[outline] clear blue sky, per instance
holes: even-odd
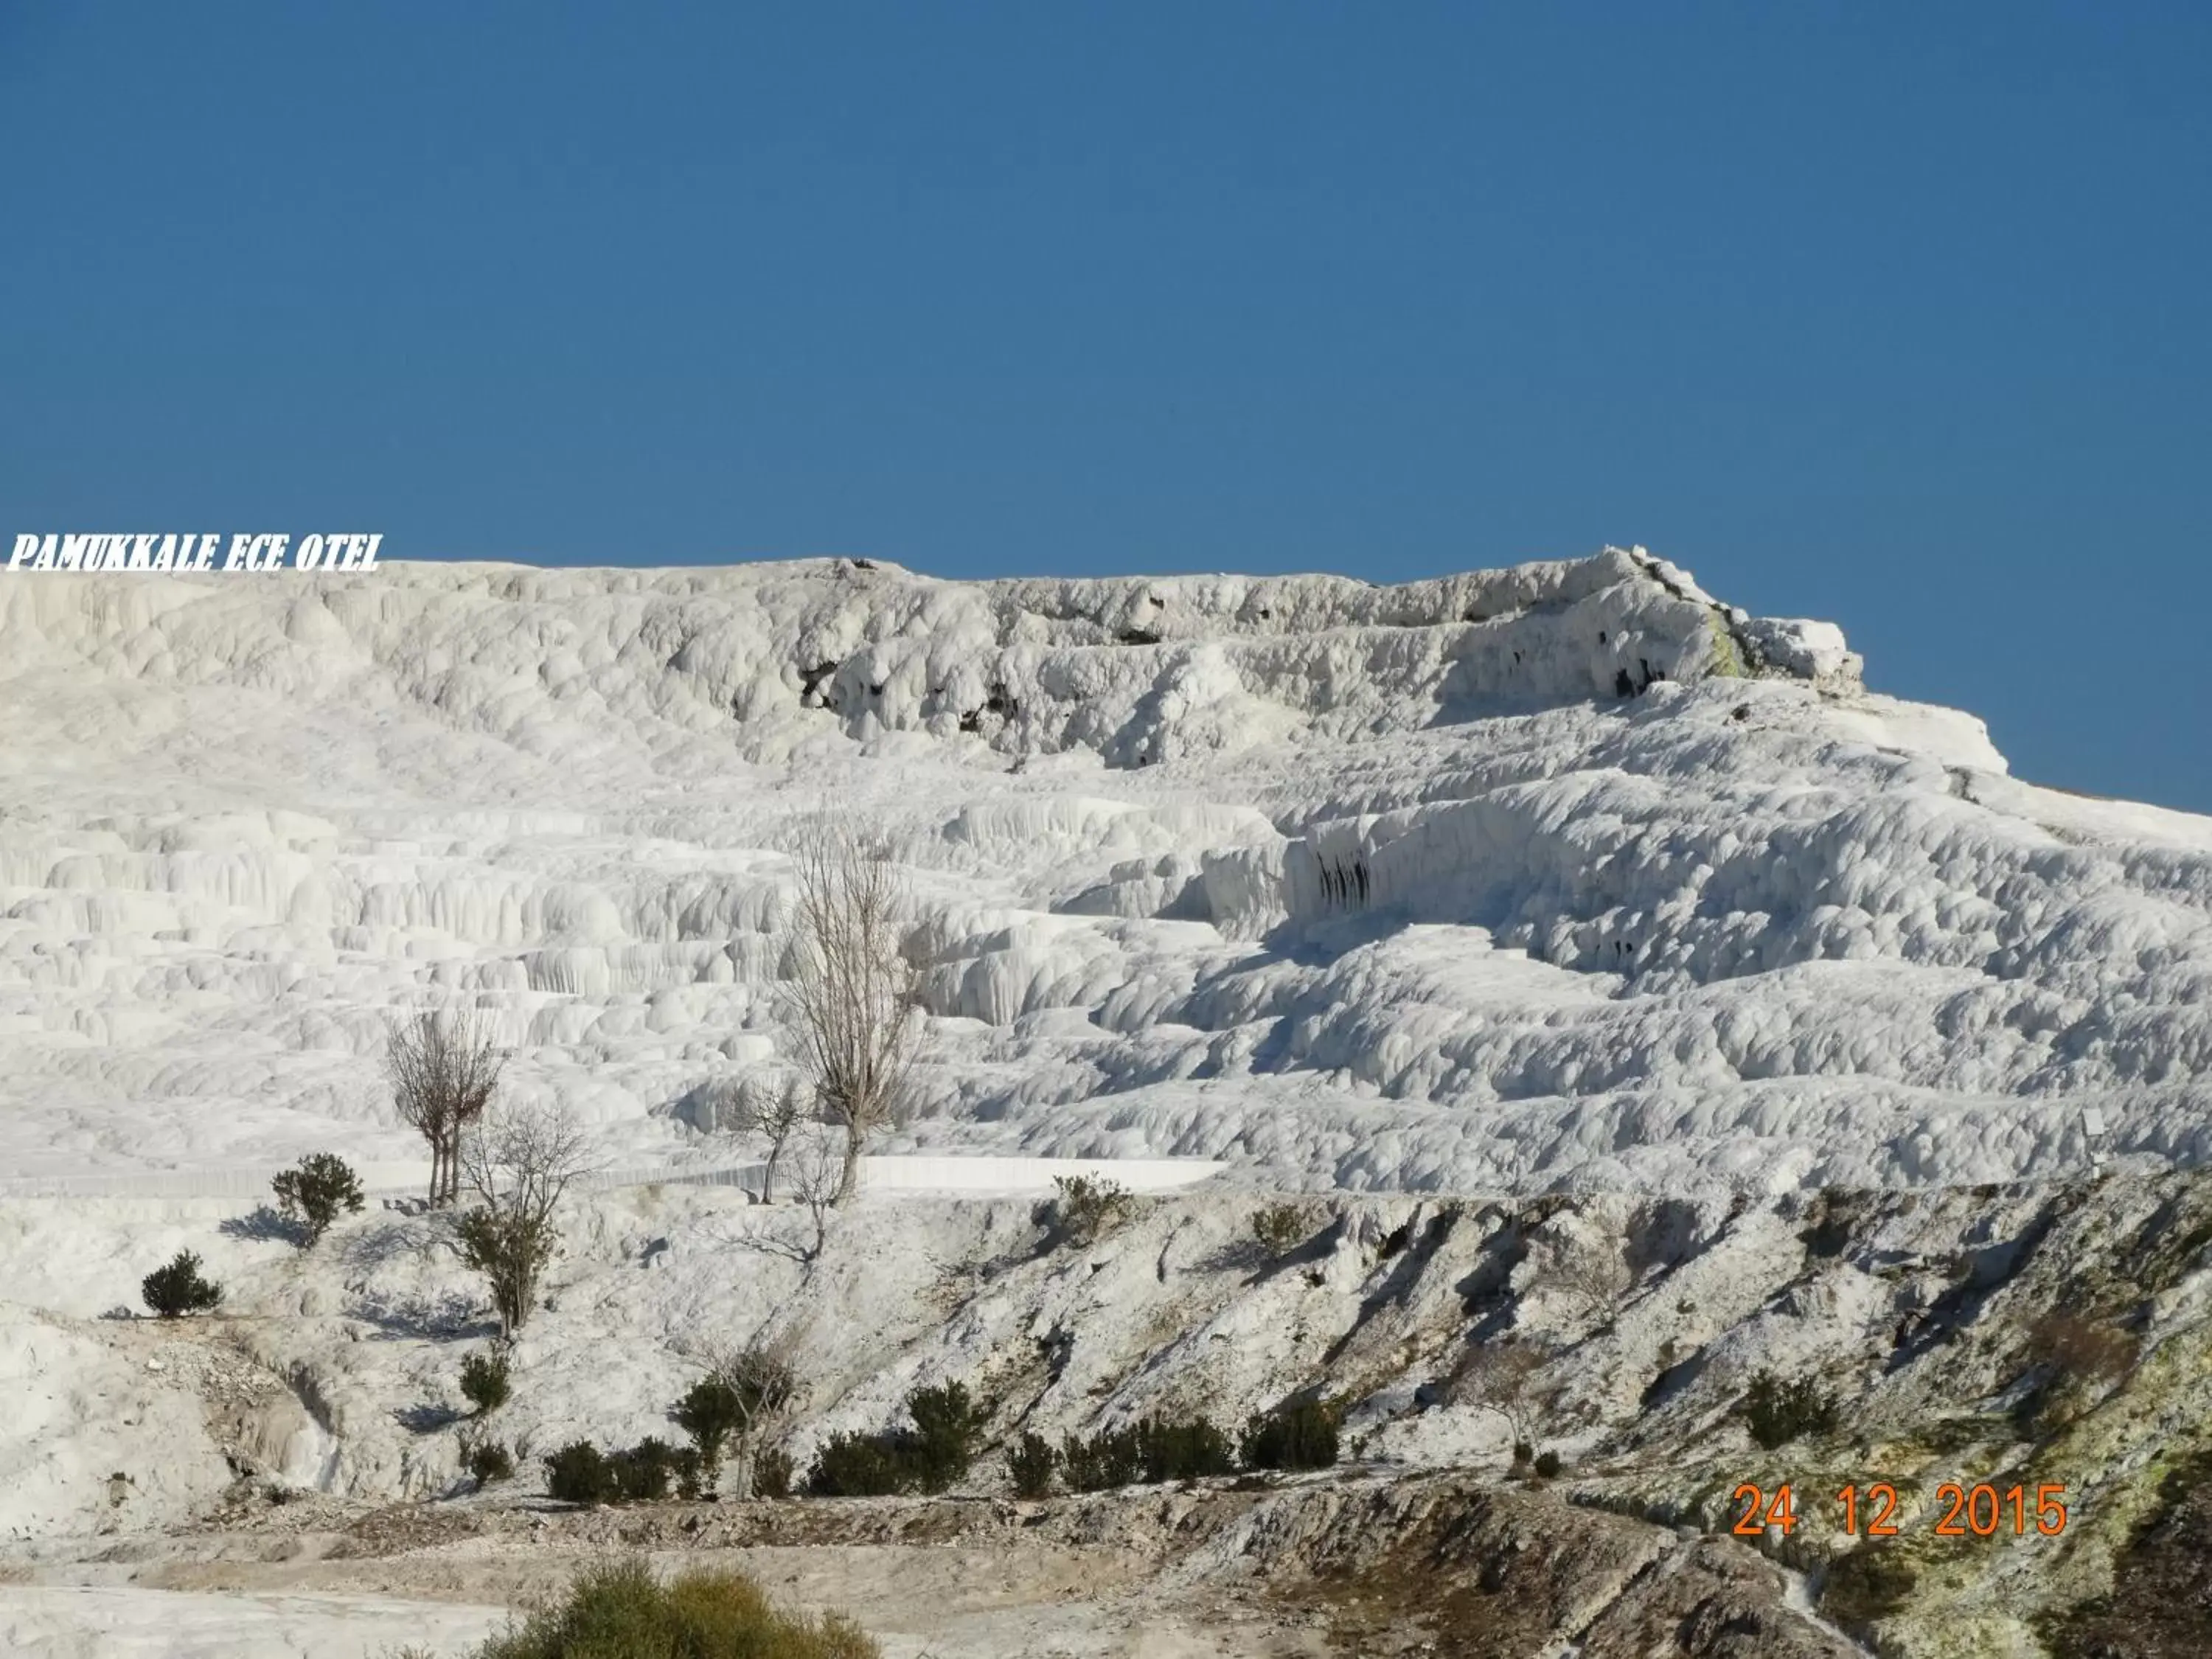
[[[1754,611],[1839,620],[1884,690],[1973,708],[2025,776],[2212,811],[2207,523],[2212,452],[2212,6],[1996,4],[989,4],[91,3],[0,3],[0,530],[383,531],[387,555],[661,563],[848,551],[945,574],[1324,568],[1389,580],[1639,540]]]

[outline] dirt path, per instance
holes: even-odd
[[[236,1607],[249,1654],[263,1635],[290,1656],[356,1656],[403,1641],[451,1640],[457,1653],[500,1621],[497,1612],[557,1590],[579,1568],[621,1547],[495,1531],[372,1556],[333,1554],[346,1534],[218,1534],[137,1541],[100,1559],[53,1560],[18,1569],[19,1583],[0,1589],[0,1609],[15,1603],[26,1632],[49,1642],[43,1654],[138,1655],[131,1632],[173,1627],[166,1606],[189,1626],[216,1607]],[[1128,1553],[1018,1540],[981,1543],[767,1545],[740,1548],[646,1549],[658,1565],[726,1565],[744,1571],[794,1605],[842,1607],[879,1639],[889,1659],[1320,1659],[1329,1652],[1316,1621],[1272,1607],[1256,1595],[1154,1594]]]

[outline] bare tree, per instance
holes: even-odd
[[[792,1187],[799,1202],[808,1210],[813,1226],[813,1244],[804,1252],[804,1261],[811,1261],[819,1256],[825,1243],[830,1215],[845,1193],[851,1166],[847,1152],[850,1139],[833,1133],[833,1126],[810,1124],[793,1149]]]
[[[775,1201],[775,1180],[789,1138],[808,1117],[805,1087],[797,1077],[788,1079],[781,1089],[764,1092],[757,1115],[758,1130],[768,1144],[763,1176],[762,1202],[771,1204]]]
[[[800,1034],[800,1063],[811,1084],[819,1115],[844,1131],[844,1152],[834,1202],[848,1200],[857,1186],[859,1158],[871,1138],[893,1120],[902,1102],[920,1042],[917,975],[901,950],[900,915],[909,899],[906,884],[883,849],[866,844],[843,824],[821,820],[803,835],[793,854],[799,879],[797,968],[792,1000]]]
[[[722,1085],[716,1093],[714,1124],[718,1130],[749,1136],[758,1134],[768,1145],[763,1179],[762,1202],[773,1203],[776,1174],[790,1135],[807,1118],[806,1090],[799,1077],[788,1074],[780,1087],[759,1073],[748,1073],[744,1078]]]
[[[463,1140],[459,1163],[471,1189],[482,1202],[461,1217],[457,1234],[464,1261],[487,1275],[505,1335],[511,1337],[526,1322],[544,1273],[558,1250],[555,1212],[565,1191],[586,1170],[583,1131],[564,1111],[532,1106],[500,1109],[489,1115]]]
[[[1447,1381],[1447,1398],[1495,1412],[1506,1421],[1515,1443],[1516,1458],[1530,1441],[1529,1387],[1547,1360],[1546,1351],[1534,1345],[1507,1339],[1469,1346]]]
[[[1609,1237],[1602,1237],[1578,1245],[1559,1246],[1546,1267],[1544,1276],[1559,1290],[1586,1322],[1600,1328],[1611,1322],[1632,1279],[1616,1242]]]
[[[491,1042],[490,1032],[471,1007],[446,1011],[424,1011],[388,1025],[384,1064],[400,1118],[422,1135],[431,1148],[432,1163],[428,1200],[433,1206],[453,1203],[459,1194],[462,1139],[488,1108],[496,1091],[505,1062]]]

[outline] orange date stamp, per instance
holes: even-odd
[[[1944,1482],[1937,1487],[1931,1511],[1942,1511],[1932,1529],[1936,1535],[1955,1538],[2060,1534],[2067,1526],[2066,1486],[2061,1484],[1997,1486],[1991,1483]],[[1884,1538],[1899,1535],[1898,1489],[1887,1481],[1848,1486],[1836,1492],[1832,1501],[1845,1535]],[[1747,1481],[1736,1486],[1730,1498],[1737,1514],[1731,1531],[1738,1536],[1758,1537],[1774,1528],[1788,1537],[1802,1523],[1792,1484],[1784,1483],[1770,1492]]]

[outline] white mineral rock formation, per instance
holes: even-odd
[[[1869,695],[1834,627],[1744,617],[1639,549],[1384,588],[1334,576],[948,583],[848,561],[654,571],[391,565],[347,577],[12,575],[0,596],[0,1190],[97,1172],[259,1170],[319,1148],[374,1163],[410,1158],[375,1065],[383,1019],[426,997],[473,998],[515,1049],[514,1087],[576,1108],[614,1158],[677,1158],[699,1147],[701,1085],[789,1054],[780,1002],[792,828],[811,811],[848,814],[912,870],[930,1023],[921,1093],[902,1146],[1042,1155],[1211,1156],[1255,1184],[1430,1190],[1979,1181],[2056,1173],[2084,1161],[2083,1110],[2102,1111],[2110,1153],[2201,1158],[2212,1121],[2200,1072],[2212,1037],[2212,823],[2019,785],[1974,719]]]

